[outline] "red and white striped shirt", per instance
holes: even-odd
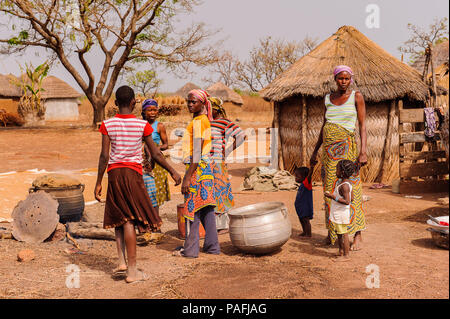
[[[122,167],[132,168],[142,175],[142,138],[151,135],[153,131],[152,127],[147,121],[138,119],[132,114],[124,115],[118,114],[114,117],[103,121],[99,130],[104,135],[109,135],[111,146],[107,172],[112,169]]]

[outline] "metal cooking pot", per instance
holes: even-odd
[[[83,193],[85,187],[84,183],[79,185],[70,186],[62,187],[45,187],[37,186],[29,189],[29,193],[38,192],[36,191],[42,190],[50,194],[57,200],[59,204],[57,213],[59,214],[61,223],[80,221],[82,217],[84,211],[85,205]]]
[[[281,202],[263,202],[233,209],[229,213],[230,221],[229,232],[231,241],[233,245],[244,252],[256,254],[264,254],[272,252],[278,249],[287,242],[291,235],[291,224],[288,215],[288,211],[285,205]]]

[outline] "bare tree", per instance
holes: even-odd
[[[12,54],[21,52],[30,47],[44,48],[47,53],[55,55],[68,72],[72,75],[91,103],[94,110],[93,125],[104,119],[104,108],[112,94],[121,70],[132,62],[155,62],[174,71],[184,71],[191,65],[206,65],[217,60],[217,54],[213,44],[207,42],[213,33],[205,30],[204,24],[194,24],[182,32],[175,32],[174,19],[177,14],[190,12],[200,2],[195,0],[24,0],[0,0],[0,18],[6,31],[1,34],[17,34],[0,40],[5,50]],[[88,62],[88,56],[101,57],[101,70],[97,80],[93,68]],[[19,26],[18,34],[16,30]]]
[[[317,40],[308,36],[299,42],[295,41],[288,42],[281,40],[268,37],[261,39],[258,46],[253,47],[250,53],[249,59],[243,62],[237,61],[233,69],[236,75],[236,79],[253,91],[259,91],[272,81],[302,56],[310,52],[317,44]]]
[[[411,64],[419,58],[423,56],[427,48],[431,44],[436,44],[440,41],[444,40],[448,40],[448,20],[445,16],[444,18],[440,19],[435,18],[433,23],[429,27],[427,31],[417,26],[410,23],[408,24],[408,28],[412,33],[411,37],[401,46],[397,49],[401,52],[408,55],[410,64]]]
[[[205,77],[202,81],[208,84],[212,84],[219,81],[229,87],[237,86],[239,83],[236,67],[237,67],[239,62],[238,58],[234,56],[232,52],[226,50],[222,55],[218,56],[217,62],[211,65],[211,70],[210,74],[217,76],[215,78],[209,77]]]

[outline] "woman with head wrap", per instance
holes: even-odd
[[[153,99],[146,99],[142,104],[142,115],[143,119],[147,120],[153,129],[152,138],[161,151],[168,149],[168,139],[165,127],[162,123],[157,120],[159,109],[157,101]],[[167,171],[155,162],[149,162],[150,158],[144,152],[144,163],[147,172],[149,167],[152,174],[151,174],[154,178],[156,193],[154,196],[150,195],[151,198],[156,197],[156,207],[157,211],[161,205],[170,200],[170,192],[168,180]]]
[[[210,97],[212,108],[213,121],[211,123],[211,136],[212,140],[211,155],[216,164],[214,168],[214,184],[216,200],[216,207],[215,209],[217,230],[221,233],[227,232],[229,219],[228,212],[234,205],[234,201],[226,163],[226,156],[231,153],[244,142],[246,136],[240,127],[225,117],[227,116],[221,99],[216,97]],[[233,139],[233,145],[227,148],[230,138]]]
[[[349,178],[352,184],[351,219],[348,228],[348,234],[355,234],[350,250],[361,250],[361,231],[365,229],[365,216],[362,204],[362,186],[360,178],[359,168],[367,163],[365,114],[366,114],[364,98],[359,91],[351,90],[349,88],[354,76],[352,69],[345,65],[338,65],[333,72],[334,78],[338,90],[325,96],[325,113],[324,120],[317,143],[310,160],[311,166],[315,165],[318,151],[322,145],[322,162],[325,173],[323,183],[324,192],[333,193],[338,181],[336,175],[336,166],[339,161],[346,159],[354,162],[357,167],[354,174]],[[337,237],[335,226],[329,220],[331,202],[330,198],[325,197],[326,223],[328,230],[328,243],[334,244]],[[360,135],[360,149],[358,153],[355,137],[356,122],[358,122]]]
[[[182,182],[181,192],[184,196],[184,209],[183,213],[186,223],[186,234],[184,246],[176,249],[173,255],[178,256],[196,258],[199,252],[199,226],[201,222],[205,230],[205,238],[203,248],[203,252],[213,254],[220,254],[220,249],[216,227],[214,209],[216,202],[214,195],[214,162],[211,158],[210,154],[211,146],[211,130],[210,121],[212,117],[211,105],[208,99],[209,94],[203,90],[197,89],[189,92],[187,102],[189,112],[193,114],[193,119],[188,125],[182,141],[183,161],[186,166],[186,172]]]

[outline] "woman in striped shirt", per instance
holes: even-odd
[[[102,148],[99,159],[97,180],[94,192],[95,197],[100,203],[101,199],[103,174],[107,168],[108,182],[104,218],[104,228],[115,228],[116,242],[119,260],[119,266],[113,272],[126,274],[125,282],[130,283],[148,279],[147,275],[137,269],[136,264],[136,226],[140,233],[159,230],[162,221],[151,203],[144,184],[142,162],[142,139],[144,139],[153,159],[169,172],[177,185],[181,183],[181,176],[167,162],[152,139],[152,128],[148,122],[136,118],[132,113],[136,103],[134,92],[129,86],[122,86],[116,90],[116,104],[119,108],[119,113],[113,118],[103,121],[100,128],[102,135]],[[125,259],[125,250],[127,259]]]
[[[336,166],[338,162],[345,159],[353,162],[357,165],[357,169],[349,179],[352,184],[351,220],[348,229],[348,234],[355,234],[350,250],[361,250],[361,231],[366,228],[362,199],[362,186],[360,178],[359,168],[367,163],[366,141],[365,106],[364,98],[360,92],[348,89],[353,81],[353,73],[350,67],[341,64],[334,69],[333,74],[337,87],[337,91],[325,96],[325,113],[323,125],[320,132],[319,138],[310,160],[311,166],[315,165],[318,151],[322,145],[322,163],[325,174],[323,182],[324,193],[333,193],[335,186],[339,184],[336,174]],[[332,199],[325,197],[326,216],[326,222],[328,230],[327,242],[333,244],[337,237],[336,229],[329,219],[331,203]],[[360,150],[358,151],[355,139],[355,131],[357,121],[359,126],[360,144]]]
[[[211,123],[211,136],[212,140],[211,151],[211,155],[216,164],[214,168],[214,183],[215,195],[217,204],[215,209],[217,230],[221,233],[226,233],[228,228],[228,222],[229,218],[227,213],[234,205],[234,201],[226,163],[227,156],[243,143],[246,137],[245,134],[239,126],[227,119],[226,113],[221,99],[216,97],[210,97],[212,108],[213,121]],[[233,138],[233,144],[227,149],[227,145],[230,138]]]

